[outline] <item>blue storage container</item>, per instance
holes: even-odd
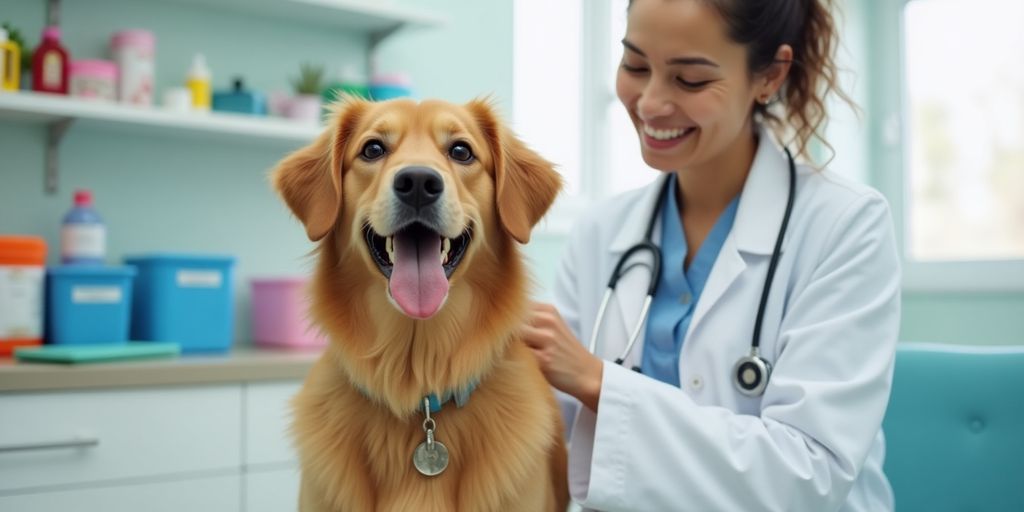
[[[130,314],[132,299],[132,281],[136,274],[135,268],[126,267],[86,266],[71,265],[48,268],[47,275],[46,339],[48,343],[66,345],[123,343],[128,341]]]
[[[206,352],[221,352],[230,349],[233,337],[234,313],[234,258],[229,256],[160,253],[125,258],[126,264],[134,266],[138,271],[135,286],[131,335],[134,340],[173,342],[179,343],[183,353]]]

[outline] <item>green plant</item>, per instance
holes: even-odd
[[[19,30],[13,26],[10,22],[3,22],[1,25],[6,32],[7,30],[9,40],[15,43],[19,46],[21,57],[21,69],[23,73],[29,70],[31,66],[33,51],[26,44],[24,38]]]
[[[319,95],[323,88],[323,82],[324,70],[323,66],[318,66],[303,62],[300,66],[300,74],[298,79],[292,79],[291,82],[297,94],[304,95]]]

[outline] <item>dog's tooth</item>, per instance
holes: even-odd
[[[388,236],[390,237],[386,237],[386,241],[385,245],[386,247],[386,252],[389,259],[389,263],[393,263],[395,258],[394,251],[394,241],[393,236]]]

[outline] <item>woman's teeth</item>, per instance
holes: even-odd
[[[689,132],[690,128],[666,129],[656,129],[644,124],[643,130],[645,134],[657,140],[668,140],[677,138]]]

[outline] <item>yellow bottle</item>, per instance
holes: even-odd
[[[21,65],[20,48],[18,44],[13,41],[8,40],[8,34],[5,29],[0,28],[0,90],[5,91],[18,91],[20,86],[20,69]]]
[[[211,74],[206,64],[204,55],[196,53],[186,79],[186,87],[190,90],[192,99],[192,107],[194,110],[209,111],[211,107]]]

